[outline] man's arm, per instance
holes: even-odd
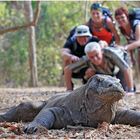
[[[119,67],[120,71],[122,71],[123,74],[125,79],[126,84],[128,88],[128,91],[132,91],[134,85],[133,82],[133,76],[131,67],[130,67],[128,62],[121,57],[125,57],[118,54],[124,53],[122,52],[121,51],[123,50],[118,51],[117,53],[114,51],[110,49],[106,49],[108,50],[105,50],[106,57],[107,55],[113,63],[117,66]]]
[[[69,64],[75,62],[79,61],[80,58],[70,53],[72,52],[68,49],[67,48],[63,48],[62,51],[62,57],[65,63]]]
[[[63,48],[61,51],[62,56],[63,60],[67,61],[68,60],[72,57],[72,55],[70,49],[66,48]]]
[[[124,77],[126,82],[127,88],[128,86],[128,92],[134,92],[134,89],[133,85],[134,87],[133,78],[132,69],[130,68],[126,68],[128,69],[124,69],[123,74],[124,72]]]
[[[78,72],[83,68],[89,67],[88,66],[88,58],[85,56],[83,56],[83,57],[79,59],[80,60],[76,62],[68,65],[69,69],[76,73]]]

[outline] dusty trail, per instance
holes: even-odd
[[[21,131],[19,131],[22,126],[22,123],[17,124],[17,123],[14,124],[10,123],[6,128],[4,124],[0,124],[0,139],[3,138],[13,138],[20,139],[18,138],[27,139],[31,138],[36,139],[42,139],[46,138],[51,139],[90,139],[96,138],[111,139],[129,139],[140,139],[140,127],[134,127],[127,125],[110,125],[109,130],[105,131],[104,132],[104,128],[102,129],[98,128],[98,129],[91,128],[75,127],[69,127],[68,129],[54,130],[48,130],[48,131],[43,128],[40,128],[40,131],[33,135],[28,135],[24,134],[23,135]],[[62,94],[65,90],[65,88],[61,87],[47,87],[42,88],[24,88],[20,89],[6,88],[0,88],[0,113],[5,111],[6,110],[10,107],[18,104],[25,101],[33,101],[44,100],[48,99],[51,95],[62,92]],[[131,108],[135,110],[140,110],[140,94],[138,94],[134,96],[125,97],[123,101],[120,101],[120,105],[124,106],[125,104],[126,108]],[[14,131],[10,129],[8,128],[14,128]]]

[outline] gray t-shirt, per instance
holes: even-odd
[[[128,68],[130,67],[131,63],[130,58],[127,52],[124,51],[118,48],[107,47],[103,49],[102,48],[103,53],[103,57],[104,61],[106,67],[104,68],[97,66],[92,63],[91,62],[86,56],[81,59],[80,61],[75,63],[76,64],[71,64],[70,69],[71,67],[71,70],[75,73],[79,72],[81,68],[87,67],[91,67],[95,72],[95,73],[104,74],[112,75],[112,76],[116,74],[115,71],[116,68],[121,71],[123,71]]]
[[[102,49],[103,53],[103,57],[104,61],[106,67],[104,68],[97,66],[92,63],[90,62],[92,61],[88,61],[88,63],[89,67],[90,67],[97,73],[102,74],[115,75],[115,72],[116,68],[121,71],[123,71],[128,68],[129,68],[130,62],[130,60],[128,54],[120,49],[116,48],[107,47],[107,48]]]

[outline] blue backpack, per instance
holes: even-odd
[[[135,8],[131,9],[129,13],[129,17],[130,21],[136,19],[140,20],[140,8]]]
[[[133,32],[135,32],[135,28],[138,20],[139,22],[140,20],[140,8],[134,8],[130,10],[129,15],[130,24],[132,28]]]

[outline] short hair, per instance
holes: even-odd
[[[117,8],[115,11],[115,19],[116,17],[116,16],[124,14],[128,17],[127,18],[129,17],[129,13],[127,9],[123,7],[119,7],[121,8]]]
[[[101,48],[99,44],[100,43],[94,42],[92,42],[88,43],[85,47],[85,51],[84,49],[86,56],[88,52],[91,52],[96,50],[99,51],[101,50]]]

